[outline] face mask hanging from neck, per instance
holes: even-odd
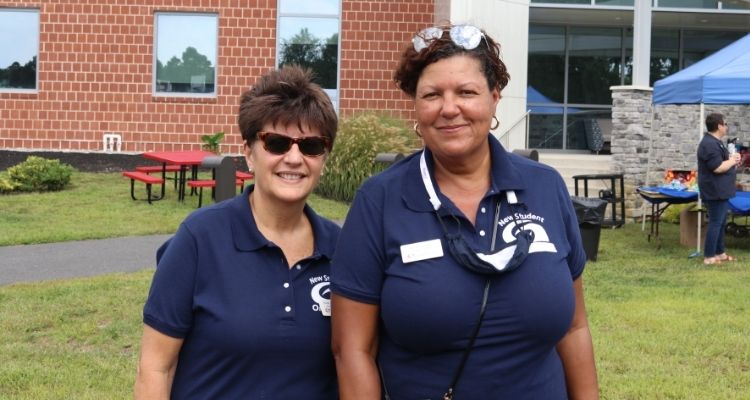
[[[460,233],[460,229],[455,233],[449,233],[438,211],[441,207],[441,203],[432,184],[423,151],[420,160],[420,169],[424,186],[427,191],[436,216],[443,230],[445,239],[450,253],[462,266],[473,272],[485,275],[495,275],[510,272],[520,267],[528,255],[530,243],[534,241],[532,231],[525,230],[519,225],[514,213],[514,223],[517,229],[515,244],[498,251],[485,254],[474,251]],[[506,191],[506,198],[509,204],[514,205],[518,202],[514,191]],[[493,228],[497,229],[499,217],[499,205],[496,209]],[[494,234],[493,236],[493,249],[494,247]]]

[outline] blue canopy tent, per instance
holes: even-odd
[[[705,116],[705,104],[750,104],[750,33],[706,58],[674,74],[655,82],[653,92],[653,101],[654,105],[663,104],[700,104],[700,116],[698,130],[699,139],[703,133],[703,123]],[[699,213],[697,228],[698,236],[696,241],[697,245],[696,253],[690,256],[700,255],[701,218]]]
[[[750,33],[706,58],[674,74],[655,82],[653,93],[653,104],[746,104],[750,103]]]

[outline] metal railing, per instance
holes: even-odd
[[[513,123],[509,128],[505,130],[502,134],[498,135],[498,139],[506,148],[509,147],[509,143],[505,138],[519,123],[523,122],[525,123],[524,148],[528,148],[529,127],[530,129],[529,120],[529,116],[532,110],[527,110],[524,114]]]

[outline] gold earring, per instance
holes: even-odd
[[[415,122],[413,128],[417,136],[421,138],[422,136],[418,129],[419,125],[418,126],[418,122]]]
[[[493,114],[493,119],[495,122],[494,126],[491,126],[491,130],[495,130],[496,129],[500,126],[500,122],[498,118],[494,115]]]

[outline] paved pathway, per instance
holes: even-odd
[[[155,250],[172,235],[153,235],[155,236],[126,237],[96,240],[90,240],[34,245],[10,246],[0,247],[0,286],[18,282],[26,282],[92,276],[115,272],[131,272],[155,266]]]

